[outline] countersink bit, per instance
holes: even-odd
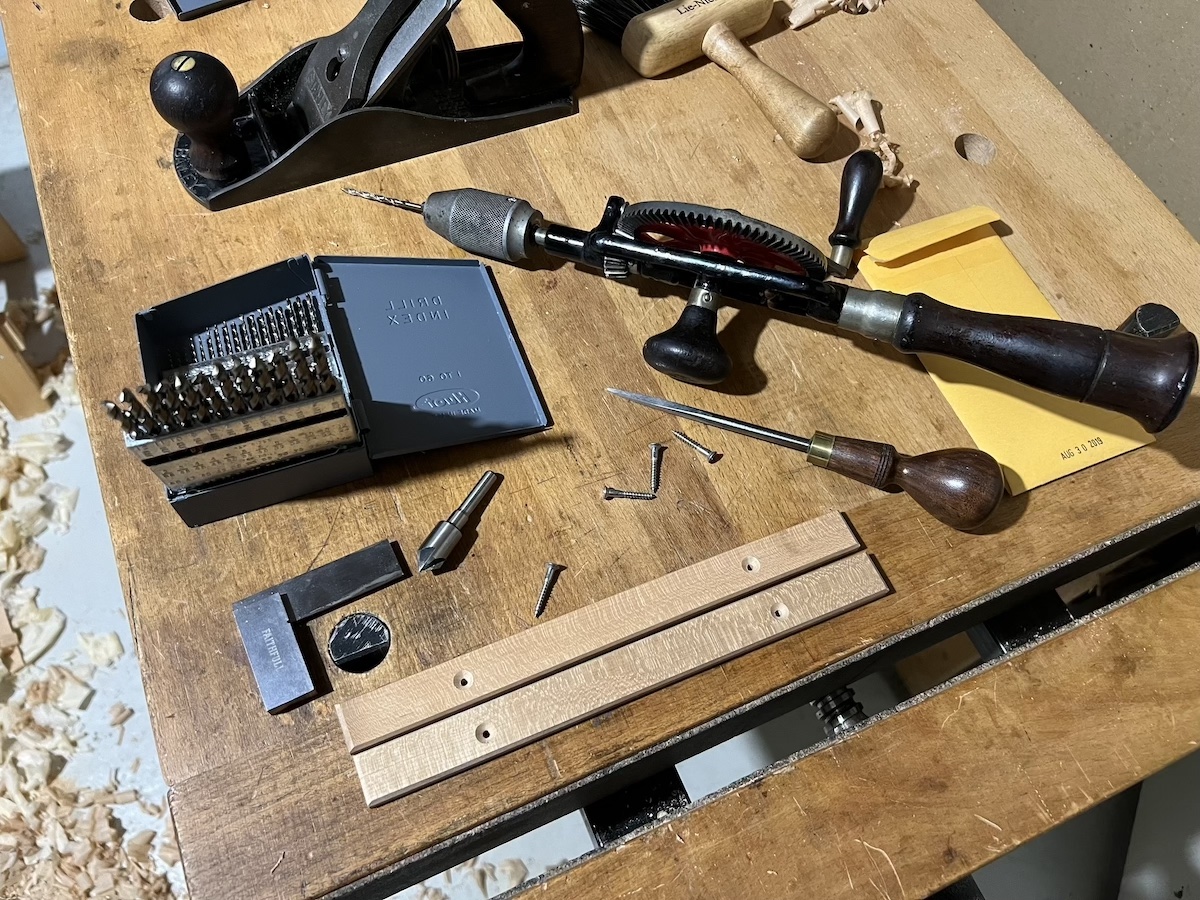
[[[104,401],[103,405],[106,412],[112,419],[120,424],[124,432],[128,437],[135,438],[139,436],[138,424],[131,413],[112,401]]]
[[[566,569],[565,565],[549,562],[547,566],[543,585],[536,604],[534,612],[535,618],[540,618],[546,610],[551,594],[557,582],[560,573]]]
[[[462,536],[462,530],[470,518],[499,481],[501,477],[495,472],[488,470],[482,476],[459,507],[446,519],[437,524],[419,548],[417,560],[419,572],[441,569]]]

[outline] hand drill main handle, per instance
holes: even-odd
[[[955,449],[941,450],[910,457],[899,453],[893,445],[816,432],[813,436],[807,456],[810,462],[881,490],[907,493],[923,508],[940,521],[959,530],[977,529],[995,512],[1004,494],[1004,479],[999,463],[988,454],[975,449]]]
[[[850,288],[847,293],[838,326],[890,344],[905,353],[931,353],[964,361],[1034,388],[1130,416],[1153,434],[1166,428],[1181,411],[1195,379],[1199,353],[1195,336],[1187,332],[1156,340],[1059,320],[989,314],[949,306],[922,294],[900,295],[882,291],[866,291]]]

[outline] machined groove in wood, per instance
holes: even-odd
[[[866,552],[847,557],[684,621],[360,753],[353,757],[367,803],[375,807],[599,714],[645,694],[887,594],[890,588]]]
[[[475,704],[724,603],[856,551],[861,544],[841,513],[834,513],[801,523],[778,533],[718,555],[525,630],[418,673],[343,702],[336,708],[350,752],[356,753]]]

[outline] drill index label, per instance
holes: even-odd
[[[160,463],[146,462],[151,469],[169,489],[178,490],[207,484],[287,460],[354,443],[359,436],[351,416],[344,412],[330,420],[322,421],[258,438],[254,438],[210,451],[192,454]]]
[[[267,409],[217,423],[127,444],[128,449],[141,460],[147,461],[247,435],[330,413],[348,408],[343,394],[337,393],[276,408]]]

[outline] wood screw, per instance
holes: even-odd
[[[656,495],[660,489],[662,467],[666,445],[659,443],[650,444],[651,465],[650,493]]]
[[[549,600],[559,575],[567,567],[558,563],[550,562],[547,567],[543,585],[536,604],[534,614],[535,618],[540,618],[545,611]]]
[[[721,454],[706,447],[684,433],[680,431],[673,431],[672,434],[679,440],[699,453],[708,463],[712,464],[716,462],[720,459]]]

